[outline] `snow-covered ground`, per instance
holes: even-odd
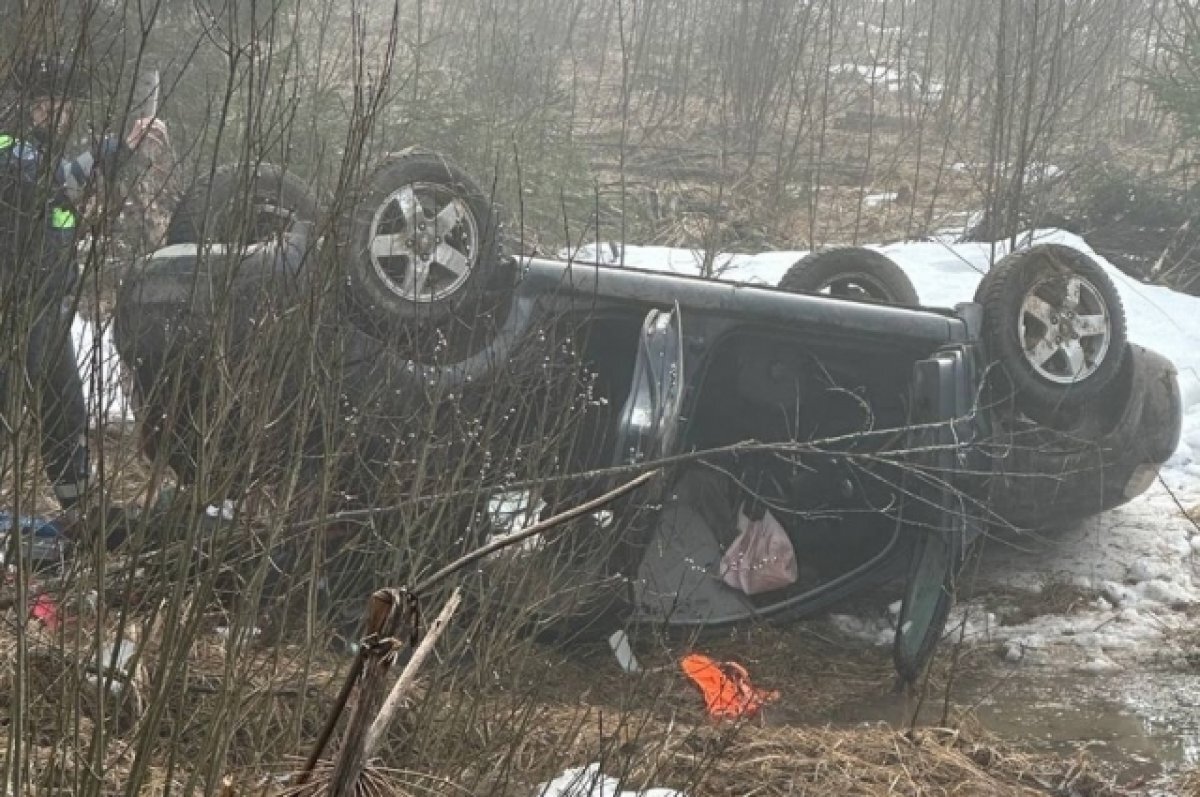
[[[1045,583],[1066,581],[1097,590],[1105,596],[1066,615],[1046,615],[1017,626],[1001,626],[986,599],[959,608],[950,629],[965,621],[968,633],[976,639],[991,640],[1011,660],[1065,664],[1083,672],[1104,672],[1173,653],[1161,643],[1188,624],[1187,609],[1200,603],[1200,578],[1194,577],[1193,560],[1200,547],[1200,533],[1178,508],[1200,504],[1200,299],[1134,281],[1097,256],[1079,236],[1048,229],[1023,235],[1020,242],[1055,242],[1078,248],[1102,263],[1118,287],[1126,310],[1130,340],[1154,349],[1173,361],[1178,370],[1184,410],[1182,442],[1150,492],[1128,505],[1091,520],[1081,526],[1043,537],[987,542],[980,576],[986,583],[1036,591]],[[978,282],[994,260],[1007,253],[1007,244],[926,242],[875,246],[902,267],[913,282],[924,305],[946,307],[971,300]],[[715,262],[722,279],[774,285],[804,251],[724,255]],[[698,273],[703,253],[660,247],[627,247],[623,252],[625,266],[689,274]],[[892,643],[891,617],[834,616],[834,622],[846,633],[881,644]],[[621,259],[608,247],[588,247],[572,253],[577,260],[616,263]]]

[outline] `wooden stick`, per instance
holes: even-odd
[[[430,627],[392,688],[375,719],[367,732],[364,748],[364,761],[370,761],[377,751],[387,730],[400,706],[415,682],[418,671],[442,634],[460,605],[462,597],[462,587],[457,587],[434,622]]]
[[[361,675],[366,657],[365,649],[360,646],[353,660],[344,682],[335,700],[333,709],[328,716],[316,743],[300,772],[294,777],[294,785],[302,785],[308,782],[330,741],[355,685]]]
[[[356,679],[348,678],[346,684],[352,688],[357,685],[358,692],[356,701],[335,761],[329,795],[351,795],[363,767],[362,740],[369,723],[382,697],[387,671],[395,657],[392,642],[399,634],[401,625],[406,616],[404,610],[404,597],[398,590],[385,589],[374,592],[368,601],[365,626],[368,641],[375,644],[360,647],[361,676]],[[311,768],[307,765],[300,783],[306,781],[311,774]]]

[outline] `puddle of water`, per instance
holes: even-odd
[[[955,688],[951,701],[956,708],[971,708],[984,727],[998,736],[1036,749],[1068,755],[1085,748],[1091,757],[1111,765],[1122,781],[1156,778],[1200,765],[1200,674],[1165,670],[1135,670],[1099,675],[1072,673],[1039,668],[1023,668],[964,678]],[[907,727],[914,708],[905,697],[888,695],[841,705],[829,718],[834,723],[886,722],[896,727]],[[942,715],[943,695],[929,697],[921,709],[920,724],[939,724]]]

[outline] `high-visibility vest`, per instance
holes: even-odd
[[[51,205],[49,223],[51,228],[57,230],[67,230],[74,229],[77,224],[77,217],[73,210],[61,205]],[[0,153],[13,149],[17,145],[18,141],[14,136],[0,132]]]

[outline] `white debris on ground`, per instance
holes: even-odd
[[[681,792],[662,788],[653,788],[638,792],[620,790],[621,785],[619,780],[603,775],[597,762],[584,767],[566,770],[554,780],[540,785],[534,793],[535,797],[688,797]]]
[[[850,63],[832,65],[829,70],[830,75],[837,77],[849,77],[894,93],[909,91],[929,101],[935,102],[941,99],[945,86],[942,82],[925,79],[919,72],[907,67],[902,67],[903,71],[883,63],[867,65]]]
[[[1069,529],[1042,536],[986,541],[978,574],[984,585],[1035,592],[1046,582],[1075,584],[1100,596],[1063,614],[1047,614],[1017,625],[1002,625],[985,597],[957,607],[948,626],[948,635],[994,644],[1007,660],[1070,666],[1078,672],[1103,673],[1138,662],[1183,656],[1171,647],[1172,632],[1189,627],[1188,608],[1200,605],[1200,582],[1193,565],[1200,548],[1200,532],[1180,508],[1200,505],[1200,298],[1137,282],[1103,260],[1079,237],[1062,231],[1037,231],[1019,236],[1019,243],[1058,243],[1078,248],[1102,263],[1120,291],[1127,318],[1130,341],[1149,347],[1172,360],[1178,370],[1184,416],[1180,446],[1161,472],[1159,483],[1146,494],[1127,505]],[[894,260],[910,276],[924,305],[945,308],[969,300],[990,263],[1008,253],[1008,244],[925,242],[874,247]],[[774,286],[804,251],[720,256],[714,263],[721,279]],[[704,253],[659,247],[627,247],[624,251],[599,248],[602,263],[696,275]],[[893,643],[894,611],[878,617],[833,616],[832,623],[849,636],[880,645]],[[598,249],[587,246],[573,254],[580,261],[595,260]]]
[[[899,192],[882,192],[864,196],[862,200],[864,207],[872,209],[879,208],[892,203],[898,200],[899,196]]]

